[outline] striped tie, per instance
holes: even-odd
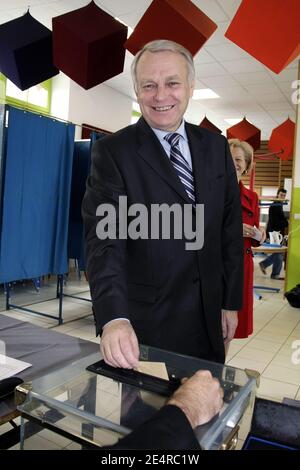
[[[195,205],[194,178],[192,170],[190,166],[183,156],[180,150],[179,146],[179,142],[181,135],[177,133],[170,133],[163,138],[169,143],[171,147],[170,152],[170,159],[188,195],[191,200],[193,205]]]

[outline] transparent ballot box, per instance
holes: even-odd
[[[195,433],[200,445],[204,449],[219,449],[232,448],[237,440],[237,435],[243,416],[251,414],[253,405],[257,378],[254,371],[243,370],[142,345],[140,360],[156,366],[163,367],[167,375],[163,380],[141,373],[119,369],[112,372],[110,367],[102,369],[103,361],[99,365],[100,353],[93,354],[76,361],[69,365],[30,383],[20,385],[16,391],[16,399],[21,416],[21,448],[26,449],[31,436],[45,428],[78,443],[83,448],[100,447],[113,444],[121,437],[127,434],[153,415],[166,401],[179,384],[181,378],[190,376],[199,369],[210,370],[213,376],[219,379],[224,390],[224,405],[220,413],[208,423],[195,429]],[[95,364],[90,371],[86,368]]]

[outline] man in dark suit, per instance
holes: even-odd
[[[282,201],[285,199],[287,191],[283,188],[279,188],[276,196],[279,201],[275,200],[271,205],[269,209],[269,215],[267,227],[267,236],[270,236],[270,232],[276,231],[281,233],[283,237],[285,229],[288,225],[288,221],[284,214]],[[261,262],[259,264],[261,271],[266,275],[266,268],[272,265],[271,279],[284,280],[284,278],[279,276],[282,269],[283,261],[283,253],[273,253],[266,258]]]
[[[223,403],[223,391],[218,380],[212,377],[211,372],[202,370],[197,372],[183,383],[164,406],[149,419],[112,447],[112,449],[186,449],[200,450],[200,447],[193,431],[198,426],[208,422],[221,410]]]
[[[232,340],[237,323],[237,311],[242,307],[243,249],[241,209],[238,185],[231,155],[225,138],[185,122],[183,117],[194,88],[195,74],[192,56],[185,48],[171,41],[162,40],[149,43],[136,55],[132,67],[134,84],[143,117],[137,123],[99,141],[93,146],[91,171],[83,204],[83,215],[85,224],[87,269],[91,292],[97,332],[101,334],[101,349],[105,362],[116,367],[131,368],[137,366],[139,354],[138,342],[188,355],[220,362],[224,362],[224,342]],[[151,212],[161,204],[181,210],[188,215],[185,220],[174,217],[174,223],[170,230],[171,236],[163,237],[161,226],[158,231]],[[187,242],[191,239],[185,221],[190,220],[196,236],[191,248],[187,249]],[[133,217],[140,211],[140,235],[136,235],[138,223]],[[136,231],[130,237],[125,232],[135,227]],[[201,219],[201,203],[204,207],[204,220]],[[204,239],[203,247],[199,242],[201,231]],[[111,208],[116,210],[116,218],[112,217]],[[105,211],[111,215],[105,217]]]

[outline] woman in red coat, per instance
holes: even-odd
[[[259,212],[258,197],[255,192],[246,188],[243,184],[241,180],[242,175],[250,170],[253,162],[253,148],[246,142],[241,141],[237,139],[230,139],[229,144],[234,162],[239,183],[242,208],[243,231],[244,243],[244,276],[243,299],[243,308],[238,313],[238,324],[234,338],[246,338],[253,333],[253,256],[251,246],[257,246],[265,241],[265,232],[263,228],[259,229]]]

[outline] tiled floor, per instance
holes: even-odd
[[[271,280],[268,276],[264,276],[257,267],[258,260],[255,259],[255,284],[278,287],[282,290],[278,293],[260,291],[262,299],[254,301],[254,333],[250,338],[232,341],[227,358],[227,363],[235,367],[255,369],[261,373],[260,384],[257,395],[271,400],[280,401],[285,397],[300,399],[300,352],[296,353],[300,348],[300,309],[291,308],[283,296],[284,281]],[[57,327],[54,320],[14,310],[5,313],[5,314],[74,336],[97,342],[91,311],[91,303],[73,298],[64,298],[64,324]],[[31,449],[55,449],[60,448],[75,449],[79,446],[46,430],[38,435],[31,437],[29,445]],[[54,312],[57,308],[57,300],[52,300],[33,307],[40,308],[45,312]],[[241,434],[238,447],[241,447],[245,436]],[[90,293],[86,292],[81,297],[88,298]],[[1,427],[0,433],[7,429],[7,425]],[[85,284],[81,280],[81,291]]]

